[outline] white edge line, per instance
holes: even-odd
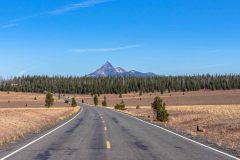
[[[0,160],[4,160],[12,156],[22,150],[26,148],[36,142],[42,139],[48,135],[59,129],[67,124],[76,118],[76,117],[82,113],[83,109],[83,107],[81,107],[81,111],[76,115],[72,118],[66,122],[54,129],[40,137],[36,139],[22,147],[9,154],[2,158]]]
[[[176,133],[164,128],[159,126],[143,120],[133,116],[126,113],[121,112],[117,111],[116,112],[118,113],[129,116],[129,117],[133,118],[142,122],[150,125],[161,129],[174,135],[182,138],[189,141],[204,147],[214,151],[220,153],[224,155],[232,158],[236,160],[240,160],[240,159],[236,157],[221,151],[216,149],[203,144],[193,140],[189,138],[188,138]]]

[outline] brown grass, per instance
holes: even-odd
[[[70,108],[71,107],[66,108],[66,107],[62,108],[58,107],[60,108],[30,108],[26,109],[22,108],[1,108],[0,111],[0,145],[14,141],[18,140],[18,139],[23,137],[28,134],[36,133],[40,132],[44,128],[52,126],[58,122],[63,120],[67,118],[75,113],[79,111],[80,107]]]
[[[210,105],[206,106],[174,106],[168,107],[170,114],[173,113],[168,124],[169,125],[180,130],[182,130],[193,135],[198,135],[207,137],[209,140],[214,142],[221,146],[226,145],[231,148],[238,150],[240,150],[240,105],[217,105],[213,106]],[[197,132],[196,127],[197,125],[201,126],[204,130],[204,132]]]
[[[208,140],[217,144],[220,146],[227,146],[235,150],[240,150],[240,105],[195,105],[191,106],[168,106],[167,109],[169,111],[170,115],[169,121],[165,124],[176,129],[179,131],[187,133],[196,136],[206,137]],[[152,121],[152,112],[149,106],[147,109],[147,107],[139,109],[138,110],[132,107],[128,107],[127,112],[136,116],[143,116],[147,119],[150,114]],[[200,126],[205,132],[197,132],[197,126]]]

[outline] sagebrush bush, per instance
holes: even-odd
[[[140,109],[140,106],[138,105],[137,104],[136,109]]]
[[[120,110],[125,110],[125,105],[123,99],[122,102],[120,104],[116,104],[115,107],[115,109]]]

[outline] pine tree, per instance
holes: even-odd
[[[75,97],[73,97],[72,100],[71,105],[72,107],[76,107],[77,105],[77,103]]]
[[[94,97],[94,105],[97,106],[98,104],[98,98],[96,94]]]
[[[54,101],[53,94],[49,92],[46,94],[45,102],[45,106],[49,108],[50,107],[52,106]]]
[[[104,98],[104,99],[102,103],[102,106],[105,106],[106,108],[107,104],[107,99],[105,95]]]
[[[155,97],[153,104],[152,102],[152,107],[156,120],[164,122],[168,120],[168,117],[169,115],[166,109],[165,108],[166,104],[165,106],[165,102],[164,104],[163,101],[159,96],[157,97]]]

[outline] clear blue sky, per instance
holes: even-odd
[[[71,75],[84,75],[93,71],[107,61],[111,61],[114,66],[120,66],[128,70],[133,69],[145,72],[151,71],[160,74],[172,75],[187,74],[208,73],[212,74],[239,73],[240,69],[240,0],[194,0],[58,0],[54,1],[38,0],[31,1],[27,0],[2,0],[0,7],[0,75],[4,77],[26,74]]]

